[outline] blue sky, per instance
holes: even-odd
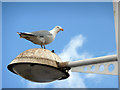
[[[71,77],[66,80],[61,81],[57,81],[45,84],[41,84],[31,82],[22,78],[19,76],[14,74],[7,70],[7,65],[18,55],[22,52],[29,49],[34,48],[40,48],[40,46],[23,39],[20,39],[16,32],[21,31],[29,32],[41,30],[49,30],[53,28],[57,25],[61,26],[64,30],[64,32],[60,32],[52,43],[46,46],[46,48],[50,50],[54,49],[57,54],[63,59],[68,61],[72,60],[71,61],[83,59],[94,57],[104,56],[110,54],[115,54],[116,52],[115,35],[114,24],[113,9],[112,2],[102,3],[97,2],[95,3],[80,3],[82,2],[76,3],[46,3],[41,2],[37,3],[30,3],[26,2],[22,3],[18,2],[19,3],[5,3],[5,1],[2,5],[2,80],[2,87],[5,88],[16,88],[39,87],[45,88],[49,87],[51,88],[58,87],[89,88],[117,88],[118,86],[118,76],[105,75],[93,74],[77,73],[73,72],[71,73]],[[64,57],[65,54],[67,58]],[[77,41],[75,42],[72,41]]]

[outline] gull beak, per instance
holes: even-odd
[[[61,28],[60,30],[63,31],[65,30]]]

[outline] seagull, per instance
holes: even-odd
[[[43,48],[43,45],[45,50],[45,45],[49,44],[54,40],[56,36],[59,31],[64,31],[64,29],[62,27],[58,26],[55,27],[51,30],[50,31],[44,30],[37,31],[33,32],[27,32],[21,33],[23,32],[18,32],[16,33],[20,35],[20,38],[23,38],[30,41],[35,44],[41,45],[41,48]]]

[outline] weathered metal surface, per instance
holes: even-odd
[[[17,56],[16,58],[22,58],[27,57],[31,58],[29,57],[36,58],[44,58],[42,59],[46,58],[45,59],[53,60],[58,62],[62,62],[63,61],[59,58],[61,57],[59,57],[54,53],[53,53],[50,51],[46,49],[38,48],[32,48],[34,49],[30,49],[25,51]]]
[[[57,64],[59,65],[58,66],[62,68],[63,66],[63,68],[67,68],[68,66],[68,62],[61,62]]]
[[[25,51],[20,54],[8,65],[8,69],[14,73],[19,75],[26,79],[36,82],[51,82],[51,81],[64,79],[69,77],[68,70],[64,69],[62,69],[59,65],[62,61],[59,56],[58,56],[54,53],[46,49],[38,48],[32,48],[34,49],[30,49]]]
[[[22,62],[26,63],[30,63],[45,64],[50,65],[56,67],[58,67],[57,62],[56,64],[56,60],[58,62],[62,62],[62,61],[59,56],[58,56],[54,53],[53,53],[50,51],[46,49],[38,48],[32,48],[34,49],[30,49],[23,52],[16,57],[10,64],[19,63],[24,63]]]

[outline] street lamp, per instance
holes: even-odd
[[[60,80],[65,79],[69,77],[69,75],[68,71],[70,70],[73,72],[93,73],[101,74],[116,75],[120,75],[120,72],[118,69],[120,69],[120,2],[119,2],[120,0],[115,0],[115,2],[113,2],[114,12],[115,29],[116,35],[117,54],[118,55],[112,55],[101,57],[94,58],[83,60],[74,61],[70,62],[62,62],[62,61],[59,56],[58,56],[54,53],[48,50],[44,49],[36,48],[30,49],[25,51],[19,55],[8,65],[8,69],[12,72],[21,76],[26,79],[36,82],[50,82],[56,80]],[[109,67],[112,65],[115,68],[111,71],[109,71]],[[104,68],[102,71],[100,70],[101,64]],[[120,81],[120,76],[119,77],[119,83]],[[120,83],[119,86],[120,88]]]
[[[12,72],[16,74],[21,76],[22,77],[31,81],[38,82],[42,82],[40,83],[46,82],[50,82],[56,80],[60,80],[65,79],[69,77],[68,70],[67,71],[68,67],[67,69],[61,68],[59,67],[59,63],[63,61],[54,53],[46,49],[38,48],[32,48],[34,49],[30,49],[25,51],[20,54],[8,65],[8,69]]]

